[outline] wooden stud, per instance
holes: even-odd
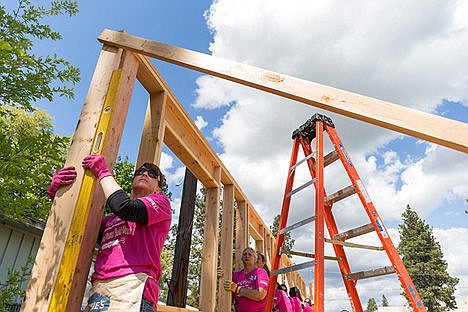
[[[149,99],[145,117],[143,130],[140,143],[137,164],[136,163],[137,168],[147,161],[158,165],[160,164],[160,157],[162,149],[165,130],[165,115],[167,95],[166,92],[162,91],[163,92],[151,93]]]
[[[67,306],[67,311],[78,311],[81,307],[83,297],[94,250],[96,243],[104,208],[105,198],[99,186],[94,194],[94,198],[87,221],[76,268],[75,273]],[[134,86],[138,67],[136,60],[132,53],[123,51],[119,67],[123,69],[124,75],[118,96],[110,131],[112,137],[109,136],[105,145],[104,156],[110,169],[114,167],[120,144]]]
[[[76,167],[78,175],[75,182],[69,186],[60,188],[57,193],[47,222],[32,272],[21,311],[48,311],[52,292],[55,285],[73,215],[76,207],[78,195],[85,172],[81,166],[82,159],[89,154],[97,125],[112,73],[118,67],[122,51],[114,47],[103,46],[96,68],[80,117],[67,158],[66,166],[72,165]]]
[[[224,291],[223,284],[224,280],[232,280],[232,274],[233,250],[234,204],[234,186],[232,185],[225,185],[223,191],[223,212],[221,230],[221,242],[220,263],[219,267],[221,268],[222,275],[219,279],[218,287],[219,291],[218,296],[218,312],[231,312],[231,307],[232,297],[231,292]]]
[[[206,199],[206,208],[204,232],[203,249],[200,285],[200,300],[199,304],[200,310],[207,311],[215,311],[216,303],[216,292],[218,247],[218,242],[219,232],[218,228],[219,222],[220,194],[220,187],[213,187],[211,188],[207,188]],[[221,174],[221,168],[217,167],[213,175],[214,175],[219,183]]]
[[[248,246],[249,242],[249,228],[248,207],[247,202],[243,201],[241,202],[237,202],[236,225],[236,251],[235,249],[236,254],[235,271],[237,271],[243,268],[242,259],[241,261],[242,255],[242,251]]]

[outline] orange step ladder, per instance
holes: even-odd
[[[324,312],[324,260],[332,260],[337,261],[353,311],[359,312],[363,310],[356,287],[357,281],[361,279],[396,273],[407,296],[415,312],[427,311],[394,245],[361,180],[335,129],[333,122],[329,117],[319,114],[315,114],[305,123],[292,133],[293,145],[275,246],[273,250],[271,274],[267,296],[265,312],[272,312],[274,295],[276,288],[278,275],[313,266],[314,274],[314,312]],[[339,233],[332,210],[333,204],[353,194],[357,194],[371,223]],[[385,251],[392,265],[371,270],[352,273],[345,251],[344,247],[352,247]],[[315,188],[315,215],[292,225],[287,226],[288,217],[292,195],[306,188],[313,184]],[[315,221],[315,254],[283,250],[285,234],[294,229]],[[332,194],[327,196],[324,185],[324,167],[339,159],[340,160],[352,184]],[[346,242],[347,240],[373,231],[376,232],[383,246],[378,247]],[[311,257],[315,260],[283,268],[279,268],[282,253]],[[306,161],[311,176],[311,180],[293,190],[294,179],[297,167]],[[327,132],[335,150],[324,156],[324,132]],[[333,244],[334,256],[324,256],[324,242]],[[298,162],[297,159],[300,146],[304,152],[305,158]],[[324,228],[326,224],[329,238],[325,237]],[[310,144],[315,139],[315,153]]]

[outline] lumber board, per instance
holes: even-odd
[[[345,116],[428,141],[460,151],[468,154],[468,124],[381,100],[327,86],[291,76],[232,61],[190,50],[181,48],[115,31],[105,29],[98,38],[100,42],[126,49],[164,61],[238,83]]]
[[[140,143],[137,163],[136,166],[137,168],[146,162],[153,163],[159,165],[163,143],[165,128],[165,116],[167,97],[167,93],[163,91],[161,92],[150,93],[145,118]]]
[[[26,292],[25,299],[22,305],[21,311],[47,311],[50,305],[51,295],[56,283],[59,269],[75,209],[77,205],[77,199],[84,176],[84,171],[81,165],[81,161],[91,151],[93,140],[112,72],[118,68],[122,52],[114,46],[103,46],[80,117],[66,161],[66,166],[76,166],[77,176],[75,183],[59,189],[54,200],[39,248]]]
[[[218,289],[220,290],[218,293],[218,307],[217,311],[222,312],[231,312],[231,308],[232,296],[231,292],[223,291],[223,284],[225,280],[232,280],[233,239],[234,227],[234,185],[230,184],[231,185],[224,185],[223,194],[223,211],[221,229],[221,239],[220,262],[219,266],[221,269],[221,275],[218,280]]]
[[[249,206],[246,201],[237,202],[236,225],[236,229],[235,262],[235,272],[243,268],[242,259],[241,261],[242,256],[242,252],[244,248],[248,246],[249,242],[249,216],[248,212]]]
[[[207,311],[215,311],[216,305],[216,295],[218,251],[219,225],[220,195],[220,187],[212,187],[206,189],[206,209],[204,230],[203,249],[201,269],[200,290],[200,309]],[[214,174],[217,183],[220,184],[221,172],[221,168],[217,167]]]

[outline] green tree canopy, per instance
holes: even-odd
[[[52,1],[49,7],[32,5],[30,0],[17,0],[17,6],[8,10],[4,5],[0,5],[0,101],[18,103],[23,107],[32,110],[32,103],[42,99],[52,100],[54,95],[64,96],[70,98],[74,96],[73,88],[69,87],[64,83],[76,84],[80,79],[79,69],[57,55],[38,56],[33,53],[34,40],[41,39],[59,40],[63,37],[59,32],[53,31],[50,25],[41,22],[45,19],[52,16],[65,15],[74,16],[78,11],[78,6],[76,2],[67,0],[61,1]]]
[[[295,241],[292,237],[290,232],[286,232],[284,236],[284,241],[283,248],[286,250],[292,250],[293,246],[294,248]],[[280,214],[279,214],[274,218],[272,226],[270,228],[272,234],[276,239],[278,230],[280,218]],[[292,256],[288,254],[288,258]]]
[[[382,307],[386,307],[389,306],[389,303],[385,295],[383,293],[382,298]]]
[[[378,307],[376,302],[374,298],[370,298],[368,301],[367,305],[366,312],[374,312],[378,310]]]
[[[419,218],[418,214],[408,206],[402,215],[404,223],[399,226],[400,240],[398,247],[403,262],[420,296],[428,311],[435,312],[445,311],[456,308],[456,304],[454,294],[455,287],[459,279],[450,276],[447,271],[448,266],[446,261],[444,260],[440,245],[435,239],[431,227]]]
[[[66,152],[70,141],[70,137],[63,137],[54,134],[51,120],[51,116],[40,110],[29,112],[20,107],[2,104],[0,108],[0,212],[10,219],[23,220],[27,215],[43,221],[47,219],[50,208],[50,200],[44,191],[49,186],[53,173],[62,167],[66,156]]]

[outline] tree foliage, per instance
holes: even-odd
[[[386,307],[389,306],[389,303],[385,295],[383,293],[382,298],[382,307]]]
[[[284,241],[283,248],[287,250],[292,250],[293,246],[294,248],[295,241],[292,237],[290,232],[286,232],[284,236]],[[276,238],[277,236],[278,228],[279,226],[280,214],[279,214],[274,218],[272,226],[270,228],[271,231],[273,236]],[[292,256],[288,254],[288,258]]]
[[[454,295],[455,287],[460,279],[449,276],[447,270],[448,266],[446,261],[444,260],[440,245],[435,239],[431,227],[419,218],[418,214],[408,206],[402,215],[404,223],[399,226],[400,240],[398,247],[403,262],[420,296],[428,311],[435,312],[446,311],[452,309],[456,309],[456,304]]]
[[[44,191],[49,185],[53,173],[62,167],[66,156],[66,152],[70,141],[70,137],[62,137],[53,133],[53,128],[50,115],[40,110],[29,112],[22,108],[1,103],[0,109],[0,212],[8,218],[16,220],[23,220],[27,216],[33,217],[43,221],[47,219],[51,204],[50,200]]]
[[[370,298],[368,301],[367,305],[366,312],[374,312],[378,310],[378,307],[376,302],[374,298]]]
[[[25,282],[29,280],[31,274],[31,270],[34,260],[33,258],[29,258],[26,264],[19,269],[21,270],[13,270],[8,267],[7,277],[5,281],[0,284],[0,312],[9,312],[11,303],[15,302],[15,298],[21,298],[25,295],[25,290],[21,287]]]
[[[28,0],[17,0],[17,6],[8,10],[5,5],[0,5],[0,100],[9,103],[14,102],[29,110],[33,110],[32,103],[42,99],[52,100],[54,95],[64,96],[70,98],[74,96],[73,88],[66,85],[66,83],[76,84],[80,79],[79,69],[57,55],[38,56],[33,53],[34,41],[48,39],[56,41],[62,39],[61,33],[52,30],[51,26],[42,21],[53,16],[65,15],[72,16],[78,12],[77,2],[68,0],[60,1],[52,1],[48,7],[43,5],[35,6]]]

